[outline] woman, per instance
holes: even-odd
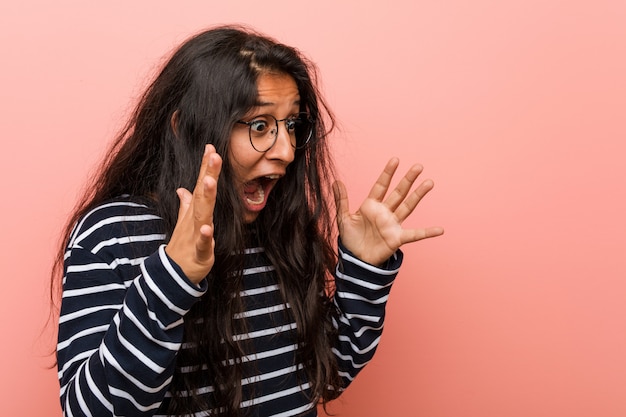
[[[346,188],[339,182],[334,183],[339,259],[336,254],[335,216],[327,198],[333,179],[326,137],[334,121],[314,86],[314,67],[294,49],[243,28],[222,27],[203,32],[184,43],[174,54],[145,93],[69,221],[55,271],[63,286],[57,351],[62,407],[66,416],[239,415],[316,416],[316,404],[336,398],[372,357],[381,335],[386,297],[402,259],[400,245],[444,233],[440,228],[405,230],[400,225],[434,184],[428,180],[409,192],[422,167],[413,166],[392,193],[385,197],[399,161],[391,159],[358,212],[349,213]]]

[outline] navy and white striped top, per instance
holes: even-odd
[[[168,391],[174,372],[191,372],[198,369],[199,364],[176,362],[179,351],[193,347],[183,343],[183,322],[185,315],[208,289],[205,280],[198,287],[189,281],[178,266],[165,254],[161,220],[149,207],[132,198],[119,198],[95,208],[81,219],[72,232],[65,257],[63,291],[57,352],[61,403],[65,416],[165,416],[171,395]],[[235,335],[235,339],[248,341],[243,346],[250,349],[240,360],[244,364],[242,409],[255,416],[316,416],[316,404],[310,404],[309,387],[302,365],[296,362],[296,326],[282,298],[273,269],[261,247],[247,249],[242,298],[245,311],[235,316],[235,320],[246,320],[246,333]],[[334,301],[341,314],[336,326],[339,330],[339,342],[333,349],[345,387],[371,359],[381,337],[386,301],[402,259],[400,250],[391,258],[383,270],[358,260],[340,247],[341,269],[336,271],[336,290]],[[206,385],[197,392],[210,398],[213,391],[210,375],[206,375]],[[211,410],[190,410],[189,415],[200,416],[211,415]]]

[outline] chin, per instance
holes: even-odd
[[[260,212],[251,212],[247,211],[244,213],[243,220],[245,224],[250,224],[254,222],[259,216]]]

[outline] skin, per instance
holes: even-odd
[[[431,179],[424,180],[412,193],[410,190],[423,169],[421,165],[415,165],[411,167],[392,192],[388,193],[391,182],[399,164],[399,159],[393,157],[387,164],[370,191],[368,196],[356,212],[350,214],[347,190],[343,182],[335,181],[333,188],[337,210],[337,217],[340,236],[344,246],[360,259],[372,265],[380,265],[385,261],[404,244],[442,235],[444,231],[442,227],[433,227],[413,229],[406,229],[402,227],[402,223],[414,210],[423,197],[435,186]]]
[[[265,201],[278,180],[285,175],[287,166],[294,160],[295,152],[291,138],[285,127],[284,123],[280,122],[278,128],[278,134],[275,144],[265,152],[258,152],[250,145],[249,130],[246,125],[237,124],[233,130],[229,143],[229,153],[235,179],[235,184],[244,204],[244,221],[249,224],[256,219],[265,204],[252,204],[245,198],[244,185],[255,181],[259,178],[272,178],[272,180],[263,180],[263,186],[265,193]],[[257,83],[258,98],[256,106],[249,111],[243,119],[247,121],[263,114],[269,114],[280,120],[299,112],[300,106],[300,95],[296,84],[292,77],[279,73],[264,73],[259,76]]]
[[[210,271],[214,264],[214,246],[215,248],[213,217],[217,192],[217,184],[222,164],[222,160],[212,145],[206,145],[198,178],[196,185],[192,193],[184,188],[180,188],[176,191],[180,200],[180,204],[177,221],[169,243],[165,249],[167,254],[183,271],[188,278],[195,284],[200,283]]]
[[[443,234],[443,228],[437,227],[412,229],[404,228],[402,224],[414,210],[423,197],[434,187],[433,180],[424,180],[412,191],[413,186],[422,171],[421,165],[413,165],[390,193],[390,186],[399,164],[398,158],[391,158],[371,189],[368,196],[354,213],[350,212],[347,189],[339,180],[332,185],[336,204],[339,232],[343,245],[361,260],[373,265],[381,265],[402,245]],[[165,252],[182,268],[188,278],[196,284],[200,283],[210,271],[214,263],[214,235],[213,214],[217,192],[217,184],[223,160],[212,145],[206,145],[197,182],[193,192],[182,188],[177,190],[180,201],[178,220]],[[244,221],[253,222],[265,204],[255,205],[245,201],[244,185],[260,177],[273,177],[263,185],[267,198],[278,178],[283,176],[287,166],[294,160],[294,150],[283,123],[279,123],[279,132],[275,145],[263,154],[253,149],[249,141],[247,126],[239,125],[234,128],[229,143],[230,159],[235,175],[235,186],[244,200]],[[260,114],[271,114],[277,119],[282,119],[299,111],[299,96],[296,84],[289,75],[266,73],[260,75],[257,82],[258,92],[258,104],[247,115],[250,119]]]

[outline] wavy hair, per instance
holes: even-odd
[[[299,90],[302,111],[307,111],[316,122],[314,136],[305,148],[296,150],[294,160],[271,194],[266,206],[253,226],[260,231],[256,235],[275,268],[283,295],[297,324],[298,360],[304,364],[313,397],[311,401],[325,403],[338,395],[341,387],[336,361],[331,351],[336,335],[332,322],[336,314],[331,301],[332,272],[337,260],[333,247],[336,237],[331,199],[327,198],[334,173],[328,147],[327,138],[334,125],[334,117],[317,90],[317,68],[297,50],[246,28],[235,26],[222,26],[200,33],[186,41],[172,55],[140,99],[128,122],[119,134],[66,225],[53,272],[53,292],[59,288],[65,246],[72,227],[82,215],[106,200],[125,194],[151,198],[163,222],[168,241],[177,219],[179,201],[174,191],[181,186],[192,190],[196,181],[205,144],[213,144],[223,160],[214,215],[216,249],[215,264],[209,276],[209,290],[188,314],[185,323],[185,342],[202,347],[185,352],[184,362],[207,366],[214,377],[215,401],[211,408],[222,409],[228,417],[238,415],[242,396],[240,363],[227,360],[240,357],[244,349],[232,337],[241,331],[232,319],[241,307],[241,300],[230,295],[239,293],[242,283],[243,251],[251,241],[250,227],[244,224],[242,202],[233,185],[233,173],[228,158],[230,134],[234,126],[256,103],[258,76],[266,72],[285,73],[293,78]],[[184,414],[186,410],[207,406],[194,391],[201,383],[198,373],[175,373],[172,385],[171,415]],[[176,133],[172,127],[172,117],[176,113]],[[191,395],[177,395],[176,391],[188,391]],[[199,329],[196,323],[200,317],[203,324]]]

